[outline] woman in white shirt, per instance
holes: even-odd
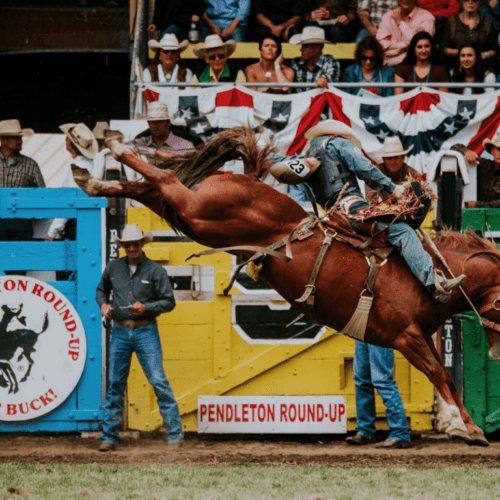
[[[466,42],[459,47],[456,64],[450,73],[452,78],[451,81],[457,83],[480,83],[491,84],[496,82],[495,74],[484,67],[483,62],[478,50],[477,45],[473,42]],[[488,87],[478,88],[464,87],[450,89],[450,91],[457,94],[468,95],[485,93],[494,91],[496,87]]]
[[[186,50],[189,42],[185,40],[179,44],[177,37],[173,34],[165,34],[160,42],[151,39],[148,43],[149,48],[154,51],[159,53],[160,63],[151,65],[146,68],[143,73],[143,83],[156,82],[162,83],[169,82],[190,82],[193,75],[192,71],[185,66],[180,59],[180,53]]]

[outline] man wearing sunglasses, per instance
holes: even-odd
[[[109,351],[110,355],[108,389],[103,407],[103,428],[100,451],[104,452],[113,450],[118,442],[119,438],[118,430],[123,417],[124,395],[131,362],[132,353],[135,352],[148,380],[153,387],[166,431],[167,448],[180,448],[184,438],[178,406],[169,383],[164,373],[162,351],[156,318],[161,314],[174,310],[175,300],[169,278],[165,269],[148,258],[143,251],[144,245],[152,241],[153,237],[150,232],[144,234],[137,225],[126,225],[120,238],[114,237],[115,242],[120,243],[127,256],[108,263],[97,289],[96,299],[101,309],[102,317],[114,320]],[[113,296],[111,303],[109,299],[112,292]]]

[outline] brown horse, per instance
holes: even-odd
[[[89,176],[86,171],[74,168],[74,178],[84,191],[92,196],[129,197],[139,201],[167,219],[174,227],[199,243],[214,248],[241,245],[254,245],[266,247],[290,234],[307,215],[297,203],[257,179],[269,167],[266,158],[270,150],[258,151],[252,133],[241,130],[223,133],[211,139],[200,149],[183,157],[176,157],[165,161],[166,170],[157,169],[140,159],[131,149],[116,141],[109,143],[115,157],[141,174],[148,180],[144,183],[103,182]],[[467,301],[458,289],[454,290],[450,301],[444,305],[436,305],[429,294],[415,278],[402,258],[396,253],[381,269],[374,287],[375,297],[368,321],[365,341],[375,345],[397,349],[435,385],[443,399],[447,422],[443,428],[449,435],[463,439],[469,444],[488,445],[483,433],[473,422],[462,402],[451,377],[438,356],[431,337],[443,322],[452,315],[469,309]],[[465,290],[477,308],[487,308],[490,354],[495,360],[500,360],[500,308],[495,307],[500,300],[500,253],[489,243],[472,233],[468,235],[452,234],[438,236],[434,240],[455,275],[466,274]],[[366,258],[350,246],[334,239],[325,259],[317,283],[315,309],[317,321],[339,331],[343,329],[355,311],[368,271]],[[289,263],[270,257],[264,259],[262,276],[276,291],[301,312],[307,314],[307,305],[295,301],[303,294],[323,240],[323,233],[317,226],[313,237],[291,243],[293,258]],[[226,161],[237,156],[244,160],[247,175],[210,175]],[[442,265],[435,260],[436,267],[442,269]]]

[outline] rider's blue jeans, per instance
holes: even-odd
[[[356,341],[354,360],[354,381],[356,389],[357,433],[361,434],[374,442],[376,433],[375,422],[376,417],[374,388],[376,389],[386,407],[386,418],[390,431],[389,437],[399,441],[410,442],[409,430],[401,397],[395,380],[392,374],[394,367],[394,349],[380,347]]]
[[[109,378],[109,384],[103,408],[103,430],[101,438],[103,442],[117,443],[119,439],[119,427],[123,417],[124,401],[124,395],[131,362],[132,353],[135,352],[149,382],[153,387],[156,395],[160,413],[166,428],[166,440],[170,443],[183,442],[184,436],[178,406],[168,381],[165,375],[162,363],[162,351],[157,324],[153,322],[145,326],[132,329],[125,328],[115,323],[112,330],[110,346]]]

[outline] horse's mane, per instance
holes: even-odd
[[[257,144],[256,132],[248,128],[238,127],[221,132],[197,147],[195,151],[188,153],[183,156],[176,156],[171,159],[165,159],[158,168],[173,170],[181,183],[188,188],[192,189],[202,182],[209,176],[221,168],[225,162],[236,159],[243,160],[245,174],[254,179],[262,177],[269,169],[271,165],[267,157],[273,150],[273,145],[267,145],[261,148]],[[162,215],[172,227],[180,230],[189,236],[186,232],[187,228],[177,215],[165,202]]]
[[[434,237],[433,240],[439,249],[455,250],[465,254],[467,260],[479,254],[486,254],[500,261],[500,253],[496,248],[495,244],[479,236],[469,227],[464,234],[452,231],[445,231]]]

